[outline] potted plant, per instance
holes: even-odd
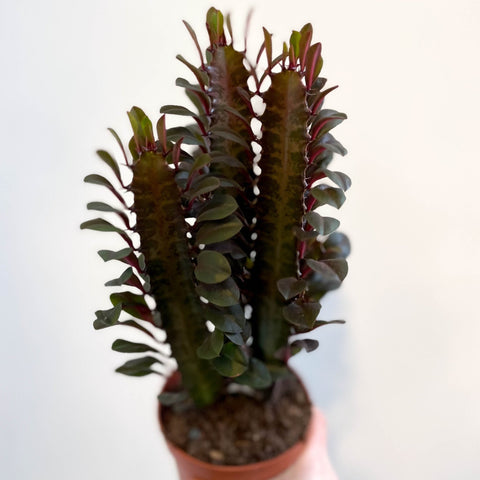
[[[313,351],[319,342],[299,336],[334,321],[318,320],[321,299],[328,291],[338,288],[347,274],[348,237],[336,231],[339,221],[316,211],[325,204],[340,209],[351,181],[345,174],[328,168],[335,153],[345,155],[345,150],[329,131],[347,117],[343,114],[323,107],[324,97],[336,87],[324,88],[326,79],[319,77],[322,68],[321,43],[313,43],[310,23],[292,34],[279,56],[273,54],[272,35],[264,28],[264,41],[253,64],[244,52],[234,48],[230,19],[212,7],[205,18],[210,42],[204,55],[192,27],[185,22],[200,55],[198,67],[178,56],[196,78],[194,83],[178,77],[176,84],[184,89],[195,110],[173,105],[163,106],[155,129],[141,108],[133,107],[128,113],[133,132],[127,151],[113,129],[126,165],[121,165],[104,150],[97,153],[112,170],[117,186],[102,175],[88,175],[84,181],[106,187],[117,199],[114,207],[102,202],[90,202],[86,208],[115,215],[122,226],[99,217],[82,224],[81,228],[118,233],[127,245],[119,251],[99,250],[103,261],[116,260],[128,265],[120,277],[105,284],[123,288],[110,296],[112,308],[96,312],[95,329],[121,325],[135,328],[146,334],[146,344],[117,339],[111,347],[116,351],[141,354],[116,370],[135,377],[159,372],[167,359],[155,332],[163,330],[178,368],[160,397],[162,427],[173,452],[181,457],[190,454],[190,467],[178,460],[182,478],[242,478],[237,465],[247,463],[247,472],[255,471],[255,479],[270,478],[286,466],[263,471],[260,467],[274,463],[273,458],[285,458],[291,463],[302,447],[310,419],[310,402],[299,378],[288,368],[288,360],[302,349]],[[166,128],[166,114],[187,117],[186,126]],[[210,463],[217,473],[198,473]],[[124,319],[123,312],[134,318]]]

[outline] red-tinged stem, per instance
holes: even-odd
[[[306,243],[305,241],[301,241],[299,245],[299,258],[302,259],[303,259],[305,254],[306,248]]]
[[[321,147],[319,148],[313,152],[310,153],[309,158],[309,164],[313,163],[316,158],[326,150],[324,147]]]
[[[310,196],[306,201],[306,212],[310,212],[312,210],[315,203],[315,198],[312,196]]]
[[[311,271],[312,273],[312,269],[308,266],[306,265],[301,273],[301,278],[306,278]]]
[[[313,177],[310,178],[308,182],[308,188],[310,189],[315,182],[324,178],[326,178],[326,175],[322,172]]]
[[[194,118],[196,122],[199,127],[202,134],[202,136],[208,136],[208,134],[203,123],[200,118],[195,116]]]
[[[332,117],[328,117],[330,118],[327,118],[323,121],[318,124],[315,128],[316,129],[310,132],[312,139],[314,139],[316,138],[319,131],[331,120],[332,120]]]

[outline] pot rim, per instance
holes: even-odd
[[[219,473],[231,473],[255,471],[261,468],[266,468],[279,462],[286,458],[293,456],[298,458],[303,452],[313,434],[312,409],[312,403],[304,384],[302,380],[294,370],[289,370],[296,376],[305,392],[310,403],[309,409],[310,413],[310,419],[303,437],[299,439],[296,443],[280,454],[268,459],[257,462],[240,465],[219,465],[203,461],[189,454],[169,441],[165,433],[164,426],[162,420],[162,404],[158,401],[158,417],[161,431],[168,447],[174,457],[180,457],[189,463],[203,469],[207,468],[211,471]],[[169,379],[179,374],[178,369],[170,376],[165,385],[167,385]]]
[[[166,437],[164,431],[162,422],[160,423],[165,440],[169,449],[175,457],[182,457],[190,463],[202,468],[206,468],[219,473],[231,473],[251,471],[255,471],[261,468],[266,468],[294,454],[296,456],[301,454],[307,445],[312,434],[312,422],[310,421],[305,432],[304,437],[282,453],[269,459],[252,463],[240,465],[219,465],[203,461],[189,454],[180,448],[171,443]],[[159,404],[159,415],[161,415],[161,404]]]

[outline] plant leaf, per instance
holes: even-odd
[[[323,245],[327,248],[327,252],[331,254],[332,252],[336,253],[338,257],[345,258],[350,254],[351,248],[350,242],[348,238],[345,234],[338,232],[333,232],[327,239]]]
[[[305,214],[305,218],[312,227],[321,235],[328,235],[337,229],[340,223],[337,219],[330,217],[324,217],[315,212],[309,212]]]
[[[166,105],[161,107],[160,112],[160,113],[167,114],[184,116],[197,117],[196,113],[182,106],[172,105]]]
[[[210,335],[210,332],[202,344],[197,350],[197,354],[200,358],[209,360],[215,358],[219,356],[223,346],[224,342],[224,336],[222,332],[218,330],[214,330]]]
[[[225,333],[242,333],[242,328],[236,321],[234,316],[232,315],[225,314],[221,312],[211,310],[206,314],[206,318],[214,325],[216,329],[221,331]]]
[[[342,189],[338,188],[330,187],[326,185],[320,185],[310,190],[311,194],[317,201],[319,206],[327,204],[337,208],[341,207],[346,199],[346,197]]]
[[[123,235],[124,231],[123,230],[115,226],[109,222],[101,218],[97,218],[82,223],[80,226],[81,229],[88,229],[96,231],[109,232],[122,233]]]
[[[310,46],[307,51],[305,65],[305,76],[306,86],[309,91],[313,83],[320,73],[323,65],[323,60],[321,56],[321,47],[322,49],[320,42]]]
[[[115,305],[114,307],[108,310],[100,310],[95,312],[96,318],[93,324],[95,330],[106,328],[117,325],[122,310],[121,305]]]
[[[120,170],[118,164],[115,159],[111,156],[111,154],[104,150],[97,150],[97,154],[103,162],[107,164],[111,169],[116,177],[119,181],[122,186],[123,186]]]
[[[350,188],[351,184],[351,179],[345,174],[341,172],[336,172],[328,170],[324,170],[325,175],[333,182],[338,186],[344,191],[346,191]]]
[[[205,146],[205,141],[201,136],[194,133],[191,128],[183,127],[172,127],[167,129],[167,140],[177,142],[182,138],[184,144],[189,145]]]
[[[277,286],[279,291],[286,300],[288,300],[298,295],[304,291],[307,285],[304,279],[298,279],[294,277],[287,277],[277,281]]]
[[[104,212],[109,212],[114,213],[120,217],[124,223],[126,228],[130,230],[130,223],[127,216],[124,211],[115,208],[103,202],[90,202],[86,205],[88,210],[92,210]]]
[[[303,348],[308,353],[312,352],[313,351],[318,348],[319,344],[320,343],[316,340],[312,339],[298,339],[300,340],[296,340],[290,344],[290,347],[292,351],[291,354],[294,355],[300,352]]]
[[[194,173],[211,163],[212,159],[209,154],[202,154],[195,158],[195,159],[190,169],[189,176],[190,177]]]
[[[121,304],[123,310],[136,318],[138,318],[149,322],[153,322],[152,314],[151,310],[146,303],[143,295],[138,295],[128,291],[122,292],[117,292],[110,295],[110,299],[113,305]]]
[[[187,198],[195,198],[199,196],[210,192],[216,190],[220,186],[220,182],[218,178],[212,176],[208,176],[202,175],[200,178],[186,193]]]
[[[259,360],[255,358],[251,358],[250,363],[247,370],[243,374],[238,377],[236,377],[235,382],[240,384],[249,386],[255,389],[264,389],[269,387],[272,383],[272,378],[269,371],[267,367],[264,363]]]
[[[118,339],[113,342],[111,349],[115,351],[125,353],[142,353],[151,351],[152,352],[159,352],[156,349],[146,344],[127,341],[127,340]]]
[[[116,279],[111,280],[105,283],[105,286],[118,286],[127,285],[135,287],[139,289],[143,292],[146,290],[144,286],[138,277],[134,274],[133,269],[129,267]]]
[[[242,222],[237,217],[232,215],[220,221],[212,222],[207,222],[202,225],[197,233],[196,240],[197,245],[199,244],[203,244],[207,245],[224,241],[229,239],[236,235],[241,230],[243,226]]]
[[[313,326],[320,310],[320,304],[316,302],[308,303],[300,303],[294,302],[283,308],[283,314],[285,319],[291,324],[302,329],[311,329]]]
[[[147,357],[143,357],[127,361],[122,366],[118,367],[115,371],[129,376],[136,376],[138,377],[147,375],[153,373],[157,373],[149,367],[156,363],[160,363],[159,359],[149,356],[145,356]]]
[[[197,259],[197,265],[194,272],[197,280],[207,284],[219,284],[231,276],[231,268],[229,262],[221,253],[211,250],[202,250]]]
[[[217,136],[225,139],[239,144],[249,151],[250,146],[248,143],[243,137],[239,135],[233,130],[226,129],[218,127],[214,127],[216,128],[212,128],[211,133],[213,136]]]
[[[232,214],[236,211],[238,207],[238,203],[236,201],[231,195],[215,194],[202,210],[196,221],[200,222],[218,220],[224,219]]]
[[[219,373],[224,376],[233,378],[239,376],[247,370],[248,366],[248,359],[242,349],[232,343],[226,343],[223,348],[220,356],[212,360],[212,364]]]
[[[87,175],[84,179],[85,184],[86,183],[103,186],[110,190],[121,203],[126,207],[126,203],[122,196],[111,183],[111,182],[104,177],[100,175],[96,174]]]
[[[98,251],[98,255],[106,262],[112,260],[122,260],[129,256],[129,255],[133,253],[133,249],[131,248],[125,248],[118,251],[104,250],[102,250]]]
[[[306,259],[307,265],[314,271],[320,274],[323,281],[326,282],[332,282],[336,283],[341,282],[347,273],[348,268],[345,259],[335,259],[319,261],[312,259]]]
[[[222,307],[227,307],[236,305],[239,303],[240,293],[239,289],[234,280],[230,277],[225,281],[219,284],[211,285],[202,283],[197,286],[197,293],[215,305]]]

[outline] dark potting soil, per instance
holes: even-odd
[[[210,463],[222,465],[241,465],[265,460],[277,456],[303,438],[311,416],[311,407],[310,402],[302,386],[296,377],[291,376],[277,384],[268,399],[264,400],[243,394],[231,394],[221,397],[214,405],[201,409],[191,409],[176,412],[175,409],[162,407],[162,415],[164,431],[169,441],[189,454],[199,459]]]

